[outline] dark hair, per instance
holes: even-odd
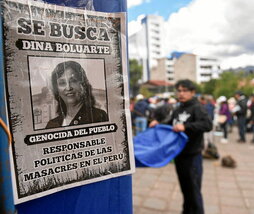
[[[191,91],[196,91],[196,87],[192,81],[188,79],[182,79],[184,80],[180,80],[175,84],[175,88],[178,89],[181,85],[181,87],[186,88]]]
[[[67,109],[66,105],[63,100],[59,95],[57,83],[57,79],[61,77],[65,71],[66,69],[70,68],[77,74],[78,78],[79,79],[84,90],[83,96],[82,99],[87,109],[94,107],[95,103],[95,99],[92,93],[92,87],[87,78],[85,71],[80,64],[74,61],[67,61],[58,64],[52,73],[51,78],[52,87],[54,96],[58,104],[57,108],[57,112],[60,116],[62,114],[66,117]]]
[[[207,100],[204,96],[200,96],[200,100],[205,101]]]
[[[239,91],[235,91],[235,95],[239,95],[240,96],[244,95],[242,91],[238,90]]]

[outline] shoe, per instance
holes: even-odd
[[[226,138],[222,138],[220,141],[221,143],[226,144],[228,143],[228,140]]]
[[[240,143],[246,143],[246,141],[241,139],[238,139],[237,142]]]

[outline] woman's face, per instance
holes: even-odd
[[[62,98],[66,105],[76,105],[80,103],[81,103],[82,97],[82,96],[84,93],[84,89],[80,81],[76,72],[71,68],[67,68],[62,75],[62,76],[57,79],[57,84],[59,95]]]

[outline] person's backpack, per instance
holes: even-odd
[[[223,157],[221,161],[222,166],[224,167],[235,168],[236,166],[236,162],[230,155],[226,155],[228,156]]]
[[[209,142],[207,147],[203,154],[204,159],[205,158],[212,159],[219,159],[220,156],[219,155],[218,150],[215,144],[214,144],[210,142]]]

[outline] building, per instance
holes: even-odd
[[[142,26],[140,31],[133,35],[129,37],[129,58],[138,60],[138,61],[143,67],[143,71],[142,82],[144,83],[151,80],[162,81],[173,83],[180,79],[184,79],[188,78],[198,83],[206,82],[213,78],[218,78],[221,72],[220,65],[218,60],[207,57],[202,57],[192,54],[181,52],[173,52],[170,57],[166,57],[166,51],[164,38],[165,38],[164,24],[165,22],[161,16],[153,15],[149,15],[141,20]]]
[[[170,58],[162,57],[164,58],[157,59],[157,66],[153,67],[151,70],[150,76],[151,78],[149,79],[154,80],[164,81],[168,82],[173,83],[175,79],[174,74],[174,64],[176,60],[175,58]]]
[[[217,59],[205,57],[198,56],[193,54],[182,54],[176,61],[175,59],[174,68],[174,81],[178,81],[180,79],[185,79],[187,78],[198,83],[202,83],[210,81],[209,80],[218,78],[220,73],[222,72],[220,67],[220,63]]]
[[[200,83],[208,82],[210,79],[214,79],[218,78],[220,73],[222,72],[221,70],[219,61],[217,59],[201,57],[194,54],[174,52],[170,58],[162,58],[157,60],[158,62],[156,67],[151,70],[151,80],[162,80],[167,81],[171,83],[174,83],[181,79],[189,79],[195,82]]]
[[[151,73],[150,73],[152,68],[157,66],[157,59],[165,57],[163,36],[164,30],[164,19],[160,16],[153,15],[149,15],[142,19],[141,24],[142,22],[142,27],[140,31],[133,35],[129,37],[129,59],[137,59],[143,67],[143,77],[142,82],[145,82],[151,79]]]

